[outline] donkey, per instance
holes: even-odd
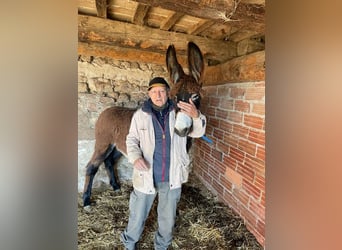
[[[128,133],[132,117],[136,109],[120,107],[110,107],[103,111],[99,116],[95,126],[95,146],[93,154],[86,167],[86,174],[83,195],[83,203],[84,207],[91,205],[91,193],[93,181],[99,167],[103,162],[112,187],[114,191],[119,190],[120,186],[116,179],[114,171],[114,166],[117,161],[122,155],[127,156],[127,152],[125,140]],[[189,102],[190,97],[198,109],[199,108],[201,97],[201,92],[202,86],[201,77],[204,71],[204,62],[202,53],[195,43],[189,41],[188,46],[188,57],[189,75],[185,74],[182,67],[177,61],[175,49],[173,45],[169,45],[166,55],[166,65],[171,81],[170,97],[176,102],[181,101]],[[191,132],[192,124],[192,119],[180,111],[176,114],[175,133],[181,136],[186,136]]]

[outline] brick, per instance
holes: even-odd
[[[256,130],[258,131],[254,130],[250,130],[249,132],[248,139],[251,141],[263,146],[265,145],[265,133],[264,131]]]
[[[261,190],[252,184],[248,181],[243,180],[242,183],[242,188],[250,195],[255,199],[257,200],[260,199],[261,195]]]
[[[254,143],[248,142],[250,141],[240,139],[238,143],[238,148],[244,152],[253,156],[255,156],[256,152],[256,144]]]
[[[219,151],[215,149],[212,149],[212,153],[211,154],[213,158],[219,161],[222,161],[223,155],[222,157],[222,152]]]
[[[223,162],[227,167],[228,167],[235,171],[237,168],[237,161],[231,157],[225,156],[224,155]]]
[[[216,161],[214,167],[217,168],[220,174],[220,176],[225,174],[225,172],[227,167],[222,160],[222,162],[220,162]]]
[[[214,127],[219,127],[219,120],[213,117],[209,117],[208,121],[208,125],[209,124]]]
[[[246,166],[247,165],[238,164],[237,170],[238,174],[239,172],[243,178],[243,180],[248,182],[252,183],[254,179],[255,173],[252,169]]]
[[[260,115],[265,115],[265,104],[263,103],[253,103],[252,106],[252,113],[254,113]]]
[[[234,106],[234,110],[244,112],[250,112],[250,104],[251,103],[240,100],[235,100]]]
[[[261,87],[252,87],[247,89],[245,95],[245,100],[263,100],[265,96],[265,88]]]
[[[214,137],[219,140],[222,140],[224,136],[225,132],[226,131],[222,131],[224,130],[218,128],[214,128],[214,130],[212,134],[213,136]]]
[[[240,99],[244,97],[246,90],[242,88],[232,87],[230,91],[230,97],[231,97],[235,99],[240,98]]]
[[[228,133],[231,133],[233,128],[233,124],[227,121],[225,121],[221,120],[219,123],[219,128],[223,130]]]
[[[225,192],[230,191],[228,192],[232,192],[233,185],[232,184],[225,176],[226,175],[221,175],[219,181],[225,189]]]
[[[266,201],[265,194],[265,190],[263,193],[262,191],[261,200],[260,204],[265,207],[266,207]]]
[[[205,90],[205,96],[209,96],[213,95],[216,96],[217,94],[217,86],[206,86],[204,87],[203,88],[204,92]]]
[[[243,119],[243,114],[240,112],[233,111],[229,111],[228,113],[228,117],[227,119],[234,122],[239,123],[241,123]]]
[[[234,136],[229,134],[225,134],[223,139],[224,143],[225,143],[231,146],[232,147],[236,147],[237,149],[238,142],[238,138]]]
[[[233,110],[234,108],[234,100],[230,99],[222,99],[221,101],[220,108],[227,110]]]
[[[220,105],[220,98],[218,97],[210,97],[209,100],[209,106],[215,107],[219,107]]]
[[[250,199],[249,208],[250,211],[254,211],[252,212],[257,215],[258,218],[264,221],[265,219],[265,207],[261,206],[260,203],[256,202],[254,199]]]
[[[242,185],[242,177],[239,173],[235,171],[230,168],[226,168],[225,175],[225,176],[236,188],[240,189]]]
[[[233,191],[233,195],[243,206],[248,207],[249,203],[249,197],[243,190],[235,189]]]
[[[233,197],[231,193],[227,192],[224,192],[222,198],[223,198],[223,202],[233,209],[234,210],[236,211],[238,204],[237,199]]]
[[[253,184],[258,188],[261,190],[265,191],[265,177],[263,176],[261,176],[257,174],[256,173]]]
[[[265,88],[265,81],[261,81],[259,82],[255,82],[254,85],[256,87],[261,87]]]
[[[257,219],[254,214],[245,207],[241,206],[240,209],[240,214],[241,216],[245,221],[246,226],[248,227],[249,224],[252,228],[254,228],[256,227],[256,223]]]
[[[249,115],[245,114],[243,117],[244,121],[244,124],[247,126],[258,129],[262,129],[264,124],[264,118],[259,117],[257,116]]]
[[[213,107],[207,106],[205,111],[202,112],[208,117],[213,116],[215,116],[215,109],[216,111],[215,107]]]
[[[223,194],[223,189],[224,189],[222,185],[217,181],[219,178],[214,178],[212,184],[212,186],[218,194]]]
[[[249,128],[247,127],[242,126],[238,124],[234,124],[233,127],[233,131],[231,132],[238,136],[244,138],[248,138],[249,130]]]
[[[257,149],[256,157],[261,160],[264,161],[265,161],[265,148],[263,147],[258,146]]]
[[[221,96],[225,97],[229,95],[229,89],[231,88],[225,85],[219,85],[217,88],[217,96]]]
[[[236,161],[242,163],[244,162],[245,154],[245,153],[240,150],[233,147],[231,147],[229,152],[229,156],[236,160],[238,160]]]
[[[216,109],[215,114],[217,118],[223,119],[227,119],[229,114],[229,112],[225,110],[219,109],[220,108]]]
[[[215,161],[211,161],[214,163],[209,167],[208,172],[208,173],[213,179],[214,180],[218,180],[220,175],[220,173],[219,169],[216,168],[214,162]]]
[[[249,155],[246,155],[245,161],[244,164],[251,168],[255,170],[256,174],[263,176],[265,175],[265,162],[257,158],[253,157]]]
[[[229,145],[226,144],[221,142],[217,142],[217,149],[224,153],[224,154],[228,154],[229,150]]]

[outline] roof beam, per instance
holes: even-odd
[[[97,12],[97,16],[103,18],[107,18],[107,0],[96,0],[96,6]]]
[[[164,30],[168,31],[167,30],[171,29],[174,24],[182,17],[184,16],[184,14],[176,12],[174,12],[163,21],[160,26],[160,29]]]
[[[133,17],[132,23],[139,25],[144,25],[144,21],[147,14],[149,10],[150,6],[143,4],[138,4]]]
[[[235,20],[239,19],[240,16],[244,18],[238,21],[245,22],[243,21],[253,22],[264,23],[264,14],[265,0],[252,1],[248,1],[240,2],[236,0],[212,1],[203,0],[199,2],[198,0],[179,1],[175,0],[131,0],[139,3],[143,3],[149,5],[153,7],[159,7],[170,10],[201,18],[219,21],[227,22],[231,18]]]
[[[187,55],[187,45],[189,41],[193,41],[200,47],[205,59],[215,61],[221,63],[237,56],[237,44],[233,42],[214,40],[196,36],[150,28],[143,26],[138,26],[133,24],[120,22],[91,16],[78,15],[78,37],[79,41],[84,42],[93,43],[91,42],[101,43],[114,46],[138,49],[142,51],[158,52],[164,55],[169,44],[172,44],[176,47],[178,55]]]

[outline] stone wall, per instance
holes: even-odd
[[[161,67],[160,65],[131,63],[123,61],[100,58],[96,58],[83,56],[79,56],[78,61],[78,191],[82,193],[84,184],[85,172],[85,167],[92,155],[95,143],[94,132],[95,124],[98,117],[101,112],[108,107],[112,106],[137,107],[147,98],[147,89],[150,79],[157,76],[165,77],[169,81],[166,67]],[[118,175],[121,180],[128,180],[131,178],[132,166],[123,156],[118,163]],[[108,178],[102,163],[94,181],[94,187],[97,187],[103,183],[108,183]]]

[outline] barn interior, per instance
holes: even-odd
[[[203,98],[200,111],[207,116],[208,122],[206,134],[212,143],[199,139],[194,142],[191,154],[192,160],[191,164],[192,172],[191,182],[184,188],[190,196],[185,195],[182,205],[183,220],[180,226],[195,234],[188,238],[183,238],[181,228],[171,249],[262,249],[265,245],[265,0],[191,0],[187,1],[169,0],[156,1],[152,0],[78,0],[78,124],[79,192],[83,192],[84,168],[91,156],[94,145],[94,130],[96,119],[105,108],[111,106],[138,107],[146,97],[147,84],[153,76],[163,76],[169,80],[165,62],[165,52],[170,43],[175,46],[180,64],[187,70],[187,45],[189,41],[196,43],[203,53],[205,61],[205,70],[203,80]],[[104,170],[96,176],[98,183],[93,193],[98,200],[97,207],[90,213],[84,212],[79,204],[79,249],[120,249],[120,245],[113,240],[117,238],[117,231],[121,229],[126,221],[118,221],[119,216],[113,217],[113,211],[121,211],[121,217],[125,217],[128,198],[127,193],[130,189],[130,178],[132,167],[124,158],[119,161],[118,172],[124,187],[121,194],[114,193],[106,184],[108,179]],[[196,218],[184,219],[196,205],[200,209],[200,204],[186,203],[197,193],[204,206],[211,209],[195,211]],[[154,225],[151,221],[151,230],[147,230],[140,249],[150,249],[151,235]],[[108,222],[107,230],[101,229],[101,218]]]

